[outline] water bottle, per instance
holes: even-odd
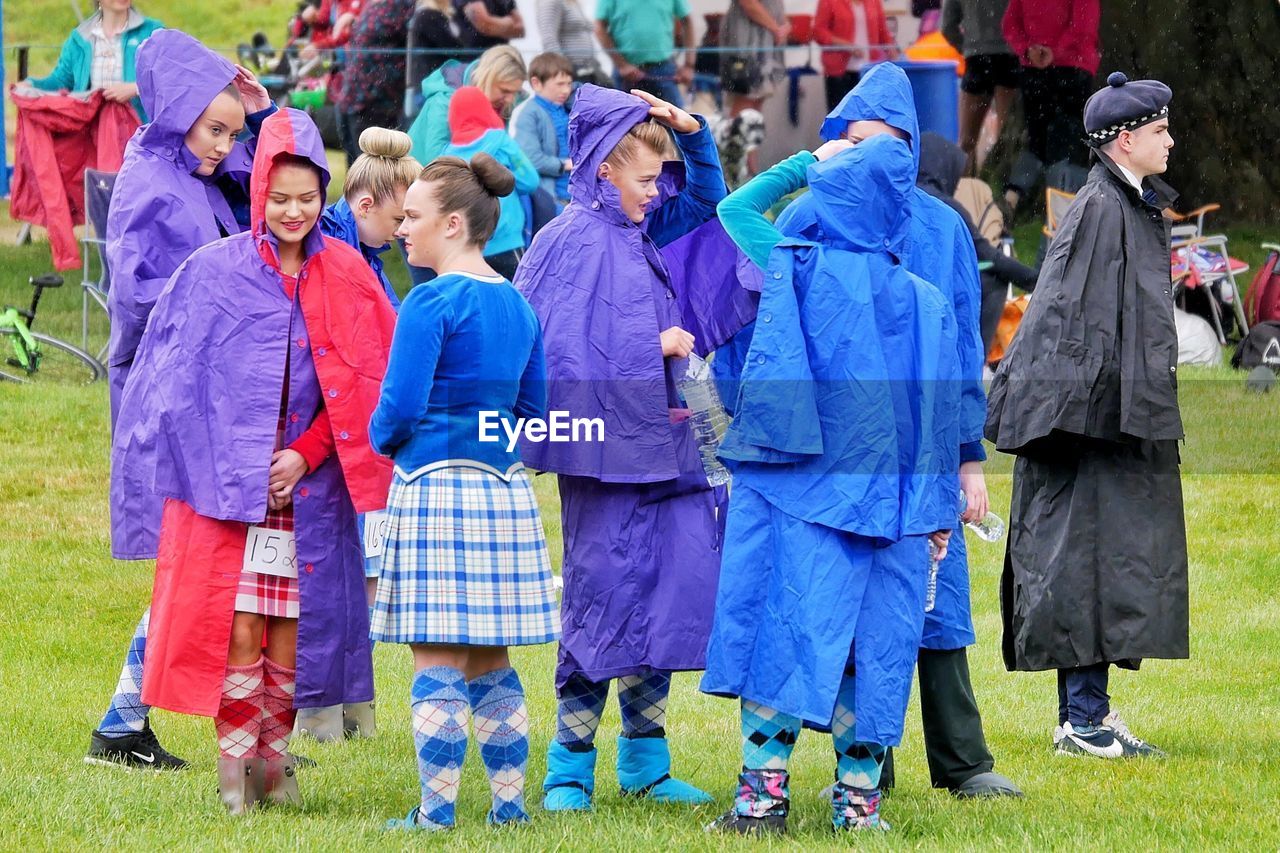
[[[688,356],[684,372],[677,381],[677,388],[685,406],[691,411],[689,421],[704,470],[711,486],[727,485],[731,478],[729,472],[717,457],[718,448],[728,426],[728,418],[711,375],[710,366],[705,360],[692,353]]]
[[[939,571],[940,561],[937,557],[937,548],[931,540],[928,544],[930,563],[926,589],[925,612],[932,612],[936,604],[937,582]]]
[[[1005,523],[998,515],[989,511],[983,518],[975,522],[964,522],[965,526],[971,530],[981,539],[987,542],[997,542],[1005,535]],[[962,515],[967,507],[967,500],[962,490],[959,497],[959,511]]]

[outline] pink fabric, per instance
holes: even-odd
[[[221,757],[236,759],[256,757],[260,732],[262,724],[264,693],[263,657],[254,663],[241,666],[227,665],[221,699],[215,719],[219,750]]]
[[[56,94],[29,97],[12,90],[12,98],[18,109],[14,173],[11,195],[11,218],[47,228],[49,232],[54,265],[59,271],[79,267],[82,261],[73,227],[85,222],[84,172],[87,167],[114,173],[121,168],[126,143],[140,124],[130,105],[106,101],[101,92],[94,92],[87,98]]]
[[[296,715],[293,705],[296,683],[296,669],[286,668],[269,659],[264,657],[263,699],[261,724],[256,751],[261,758],[272,759],[283,757],[288,747]]]
[[[1053,51],[1052,66],[1075,67],[1096,75],[1100,60],[1099,52],[1100,0],[1010,0],[1002,22],[1002,32],[1009,46],[1025,65],[1029,64],[1027,54],[1031,45],[1045,45]]]

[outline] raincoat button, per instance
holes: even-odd
[[[763,322],[767,324],[771,322],[771,314],[767,313],[762,316]]]
[[[314,565],[309,563],[305,567],[305,571],[308,573],[314,573]]]
[[[305,339],[299,338],[296,343],[299,348],[305,348],[306,344]]]
[[[290,417],[291,422],[295,423],[299,421],[299,415],[296,413],[292,413]]]
[[[328,393],[330,398],[335,398],[339,395],[337,389],[331,388]]]
[[[773,275],[773,279],[777,280],[782,279],[783,275],[781,271],[775,271]]]
[[[299,489],[299,495],[303,497],[309,496],[309,490],[306,486]]]
[[[883,241],[883,245],[887,248],[891,246],[892,244],[891,240],[889,238],[885,238]]]
[[[1176,373],[1176,366],[1171,366],[1170,368],[1170,372],[1172,373]]]
[[[348,431],[341,431],[339,435],[341,439],[345,440],[349,439],[349,435]]]
[[[319,347],[317,351],[320,356],[323,356],[327,354],[327,348],[323,347]]]
[[[591,205],[592,209],[597,210],[601,207],[599,201],[593,201]]]
[[[766,357],[763,355],[758,355],[756,360],[758,364],[764,364],[766,361]]]

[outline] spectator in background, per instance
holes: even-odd
[[[523,102],[512,114],[511,127],[515,139],[542,177],[542,187],[562,206],[569,201],[569,177],[573,167],[569,154],[569,113],[566,104],[573,90],[573,63],[563,55],[547,52],[534,58],[529,67],[530,83],[535,93],[534,97]]]
[[[598,0],[596,11],[596,32],[598,40],[613,61],[615,84],[623,90],[640,89],[677,106],[685,103],[679,86],[692,83],[696,52],[688,0]],[[686,61],[677,68],[674,58],[677,44],[686,51]]]
[[[425,103],[408,131],[413,140],[413,156],[421,162],[428,163],[442,152],[449,143],[449,104],[456,90],[464,85],[474,85],[482,90],[495,110],[504,121],[509,117],[527,78],[527,69],[519,51],[508,45],[500,45],[484,52],[478,60],[465,64],[456,60],[448,60],[421,84]]]
[[[1023,100],[1030,157],[1020,157],[1009,180],[1005,200],[1013,207],[1036,187],[1044,170],[1069,161],[1078,166],[1085,166],[1083,108],[1099,65],[1100,0],[1011,0],[1002,20],[1002,31],[1007,44],[1022,63]]]
[[[300,52],[300,58],[309,61],[316,59],[322,49],[334,51],[326,86],[329,101],[336,104],[340,98],[344,76],[345,53],[342,49],[350,39],[353,26],[365,0],[323,0],[310,19],[310,39]],[[344,152],[358,151],[357,136],[352,135],[343,110],[335,110],[336,125]]]
[[[889,28],[881,0],[819,0],[814,19],[814,41],[823,46],[822,59],[827,107],[829,111],[835,109],[847,92],[859,83],[862,69],[868,64],[899,56],[894,37]]]
[[[598,59],[593,24],[581,7],[579,0],[539,0],[537,10],[537,22],[543,50],[549,53],[558,53],[568,58],[574,68],[573,75],[578,82],[590,82],[599,85],[608,85]]]
[[[918,36],[925,36],[938,30],[942,0],[912,0],[911,9],[911,14],[920,20]]]
[[[416,9],[410,23],[409,43],[412,49],[408,57],[408,74],[405,85],[417,97],[421,97],[421,84],[451,58],[449,54],[459,49],[459,29],[451,15],[451,0],[418,0]]]
[[[1010,49],[1001,30],[1001,22],[1010,0],[944,0],[941,23],[942,34],[953,47],[965,56],[965,69],[960,95],[960,145],[967,157],[967,170],[974,170],[981,165],[976,151],[983,124],[990,109],[994,106],[997,136],[1009,112],[1020,81],[1020,63]]]
[[[335,101],[347,127],[343,142],[349,166],[361,153],[356,142],[367,127],[377,126],[395,129],[401,127],[406,61],[403,51],[407,42],[409,23],[415,8],[415,0],[364,0],[364,7],[354,22],[347,48],[349,59],[341,91]]]
[[[164,25],[158,20],[145,17],[133,7],[132,0],[101,0],[97,11],[74,29],[64,43],[54,70],[48,76],[28,79],[28,83],[35,88],[46,91],[82,92],[101,89],[107,101],[130,102],[144,124],[148,119],[138,97],[135,60],[137,47],[153,32]]]
[[[463,47],[471,49],[473,56],[490,47],[506,44],[511,40],[521,38],[526,34],[523,19],[518,10],[516,0],[453,0],[459,34],[459,40]]]
[[[457,157],[469,163],[475,155],[482,152],[491,156],[514,175],[514,190],[499,198],[499,216],[496,228],[483,248],[483,260],[506,279],[514,278],[517,264],[525,246],[524,235],[526,219],[520,195],[527,195],[538,189],[539,177],[537,170],[507,132],[503,121],[485,94],[477,87],[467,86],[459,89],[450,102],[448,113],[451,142],[440,155]]]
[[[720,31],[720,43],[726,49],[721,55],[721,85],[728,98],[728,115],[732,118],[749,109],[759,111],[784,74],[781,51],[786,44],[791,30],[784,6],[784,0],[731,0]]]

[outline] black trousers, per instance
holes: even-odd
[[[984,361],[989,353],[1007,301],[1008,289],[1007,283],[984,271],[981,275],[981,293],[980,324]]]
[[[972,688],[966,648],[940,651],[920,649],[917,668],[926,754],[933,787],[953,789],[979,773],[992,771],[994,760],[986,744],[980,716]],[[891,748],[887,754],[881,778],[881,789],[892,788],[894,783],[893,752]]]
[[[824,76],[825,93],[828,111],[834,110],[847,93],[860,82],[860,72],[852,71],[846,71],[842,74],[837,76]]]
[[[1023,68],[1022,93],[1027,135],[1027,144],[1030,151],[1045,167],[1067,159],[1081,166],[1087,163],[1087,149],[1084,142],[1083,109],[1090,92],[1092,77],[1088,72],[1074,67],[1051,67],[1043,69]]]

